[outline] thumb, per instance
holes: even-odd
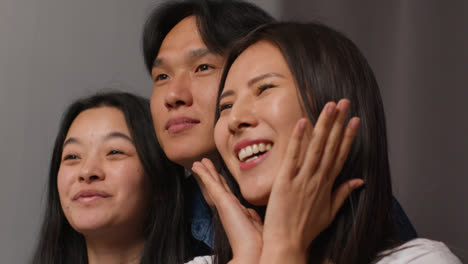
[[[344,202],[348,197],[351,193],[353,191],[364,185],[364,181],[362,179],[356,178],[358,179],[352,179],[340,185],[335,191],[332,197],[332,214],[333,218],[334,218],[339,210],[342,206]]]

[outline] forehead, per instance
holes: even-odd
[[[80,113],[75,119],[72,123],[68,131],[67,136],[82,137],[90,135],[103,134],[109,133],[111,131],[117,131],[128,134],[129,132],[124,116],[121,110],[117,108],[104,106],[105,107],[101,107],[88,109]]]
[[[292,75],[288,66],[281,52],[278,47],[271,43],[266,41],[261,41],[252,45],[242,52],[236,60],[232,64],[226,79],[226,88],[229,88],[230,84],[246,83],[258,76],[269,73],[277,73],[290,79]]]
[[[158,52],[157,59],[165,59],[173,57],[179,55],[183,55],[187,53],[192,50],[199,49],[206,49],[206,46],[200,36],[196,23],[196,18],[193,16],[189,16],[180,21],[176,26],[174,26],[164,39]]]

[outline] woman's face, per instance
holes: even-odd
[[[73,122],[64,141],[62,159],[58,173],[57,182],[61,205],[67,219],[73,228],[84,235],[91,234],[103,234],[118,230],[143,230],[142,226],[145,218],[148,203],[144,172],[123,114],[119,109],[112,107],[100,107],[86,110],[80,113]]]
[[[224,89],[221,95],[220,106],[220,117],[215,126],[215,139],[216,145],[227,166],[239,185],[244,199],[255,205],[267,205],[273,182],[282,162],[291,135],[296,123],[300,118],[305,116],[299,97],[296,83],[283,56],[277,47],[267,41],[261,41],[247,48],[234,62],[227,76]]]

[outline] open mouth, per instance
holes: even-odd
[[[238,159],[242,162],[249,162],[259,158],[260,157],[266,153],[272,148],[273,144],[271,143],[262,143],[264,142],[256,144],[252,144],[242,148],[238,153]]]

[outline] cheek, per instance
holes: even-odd
[[[161,99],[162,94],[156,94],[154,91],[151,97],[150,104],[150,108],[154,127],[156,131],[161,131],[164,127],[164,114],[166,113],[165,109],[164,104]],[[162,133],[161,132],[156,134],[158,135]]]
[[[71,181],[72,177],[71,174],[72,172],[68,169],[61,167],[60,168],[57,175],[57,187],[60,198],[66,196],[69,191],[72,182]]]
[[[144,171],[141,164],[134,162],[123,162],[116,165],[115,163],[112,167],[114,178],[114,184],[118,185],[118,187],[123,194],[128,198],[135,197],[135,194],[142,194],[144,197],[145,189],[145,182]]]
[[[215,73],[213,76],[209,76],[205,79],[199,83],[198,91],[197,95],[193,96],[198,96],[199,102],[202,103],[204,108],[206,109],[207,113],[212,113],[211,118],[214,118],[214,114],[216,109],[216,101],[218,93],[218,88],[220,79]]]

